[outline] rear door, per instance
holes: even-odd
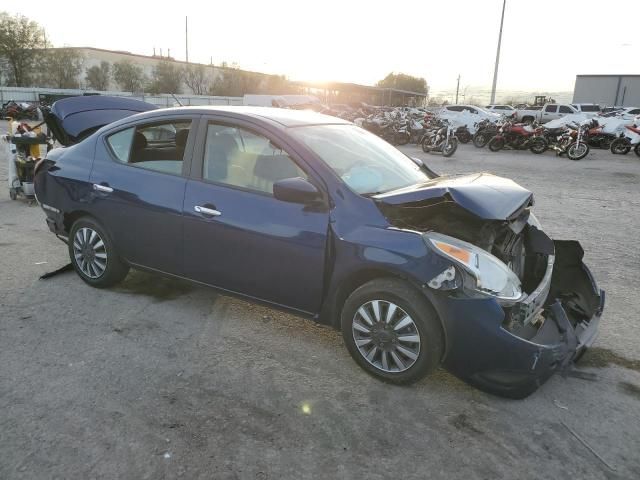
[[[125,126],[114,132],[107,133],[97,143],[96,157],[90,178],[94,191],[92,210],[111,235],[119,254],[131,263],[178,275],[182,274],[182,240],[183,232],[182,207],[186,184],[186,174],[189,170],[198,117],[184,115]]]
[[[184,270],[187,277],[224,289],[311,313],[318,312],[322,296],[329,217],[326,205],[309,206],[281,201],[273,197],[273,183],[284,178],[305,177],[320,188],[321,183],[295,153],[271,133],[259,126],[237,120],[231,121],[213,117],[201,123],[191,178],[187,183],[184,205]]]

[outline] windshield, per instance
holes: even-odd
[[[376,194],[401,188],[429,180],[427,173],[422,170],[408,157],[387,142],[361,128],[354,125],[317,125],[292,128],[290,132],[297,139],[303,143],[322,159],[351,189],[362,195]]]
[[[600,111],[600,107],[597,105],[582,105],[581,107],[581,111],[584,112],[598,112]]]

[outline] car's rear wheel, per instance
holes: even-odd
[[[424,296],[404,281],[395,279],[377,279],[369,282],[355,290],[346,301],[342,311],[341,320],[342,334],[350,354],[359,366],[374,377],[390,383],[407,384],[417,381],[432,371],[439,365],[443,350],[443,333],[435,311]]]
[[[93,219],[89,217],[83,217],[75,221],[71,229],[68,245],[70,258],[75,270],[82,280],[93,287],[104,288],[112,286],[118,283],[126,277],[129,268],[119,257],[110,238],[102,227]]]

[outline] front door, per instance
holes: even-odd
[[[322,296],[328,224],[328,209],[324,206],[308,206],[276,200],[273,195],[273,183],[284,178],[300,177],[310,178],[293,156],[276,145],[264,131],[242,127],[229,123],[209,122],[202,130],[202,172],[196,172],[197,179],[187,180],[184,205],[184,269],[187,277],[231,291],[311,313],[318,312]]]

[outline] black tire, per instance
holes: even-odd
[[[426,137],[422,140],[421,145],[423,152],[427,153],[430,152],[429,145],[429,139],[430,138]]]
[[[618,138],[611,143],[610,150],[612,154],[628,154],[631,149],[628,140],[625,138]]]
[[[473,143],[475,147],[480,148],[484,148],[490,140],[490,136],[488,134],[482,133],[476,133],[473,137]]]
[[[14,201],[17,199],[17,192],[15,188],[10,188],[9,193],[10,198],[13,202]]]
[[[505,144],[505,140],[502,138],[493,137],[488,143],[488,148],[493,152],[497,152],[504,148]]]
[[[640,157],[640,143],[636,145],[634,149],[634,153],[639,157]]]
[[[442,153],[445,158],[451,157],[454,154],[458,147],[458,139],[454,137],[455,138],[450,138],[446,147],[445,146]]]
[[[566,150],[567,156],[570,160],[577,161],[581,160],[589,153],[590,149],[586,143],[582,142],[578,145],[578,142],[574,142],[568,146]],[[577,150],[579,148],[582,150]]]
[[[97,221],[90,217],[82,217],[76,220],[72,226],[69,237],[68,245],[68,249],[71,262],[77,273],[84,282],[91,286],[98,288],[106,288],[115,285],[123,280],[129,271],[129,267],[120,258],[116,251],[113,243],[106,231]],[[88,262],[82,262],[76,255],[78,245],[82,246],[87,243],[79,242],[77,238],[78,232],[82,230],[81,234],[86,231],[97,233],[98,242],[93,242],[98,246],[102,240],[103,245],[97,248],[93,247],[95,258],[99,255],[104,255],[104,270],[98,275],[91,275],[97,272],[94,267],[87,266]],[[97,260],[102,261],[102,257]]]
[[[469,132],[463,131],[465,132],[456,133],[456,136],[460,143],[466,144],[470,142],[472,138]]]
[[[527,125],[532,124],[534,121],[534,117],[526,116],[527,117],[523,117],[522,122],[523,123]]]
[[[531,140],[530,151],[535,154],[540,154],[544,153],[547,149],[548,145],[545,139],[541,137],[536,137]]]
[[[370,281],[357,289],[348,297],[343,307],[341,315],[341,326],[342,334],[348,350],[352,357],[361,368],[374,377],[383,381],[396,384],[411,384],[421,379],[438,367],[442,358],[444,347],[444,337],[441,325],[433,308],[426,298],[409,284],[402,280],[390,278],[381,278]],[[401,357],[401,361],[415,362],[404,371],[385,371],[381,365],[377,367],[367,360],[356,344],[353,326],[359,308],[374,300],[393,303],[403,310],[414,321],[411,327],[416,329],[420,339],[418,356],[414,361],[408,357]],[[371,358],[382,357],[384,346]],[[397,368],[399,366],[388,357],[390,366],[393,362]]]

